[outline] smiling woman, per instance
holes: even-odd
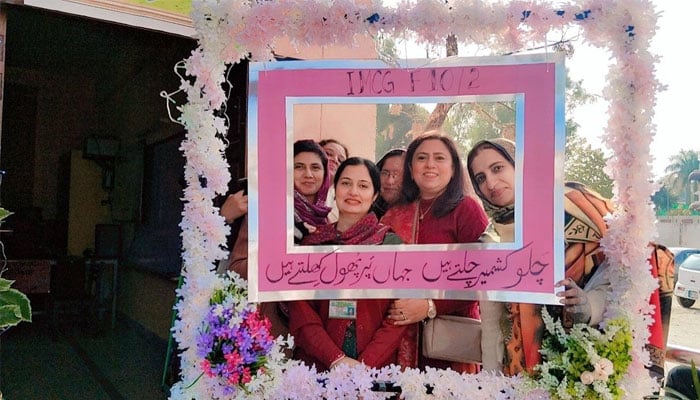
[[[290,330],[295,338],[295,358],[299,359],[321,371],[331,369],[340,365],[356,366],[361,364],[377,368],[397,363],[398,345],[407,326],[392,325],[384,319],[391,303],[389,299],[344,300],[322,300],[289,302]],[[338,222],[321,226],[302,240],[302,245],[339,244],[362,245],[399,244],[400,240],[387,226],[379,223],[375,215],[368,211],[378,195],[380,182],[378,169],[371,161],[353,156],[340,164],[336,173],[334,184],[339,213]]]
[[[328,162],[325,153],[318,144],[311,140],[298,140],[294,145],[293,181],[294,185],[294,220],[295,228],[294,239],[295,243],[299,243],[309,230],[326,223],[330,208],[326,206],[326,199],[330,185],[329,181]]]

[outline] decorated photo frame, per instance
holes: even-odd
[[[249,131],[249,174],[252,190],[249,196],[249,294],[251,301],[293,300],[319,298],[391,298],[400,297],[470,299],[482,298],[555,304],[554,284],[564,277],[563,236],[563,187],[562,176],[564,137],[564,96],[565,76],[563,54],[550,53],[499,57],[454,58],[425,65],[424,60],[410,60],[394,68],[381,61],[342,60],[322,61],[288,61],[273,63],[252,63],[249,72]],[[293,244],[292,146],[295,138],[295,110],[298,105],[317,104],[444,103],[491,101],[510,100],[515,104],[517,190],[515,241],[510,243],[487,243],[424,245],[357,246],[298,246]],[[377,132],[358,129],[357,135],[376,137]],[[286,185],[280,185],[282,176],[286,176]]]
[[[631,363],[622,365],[622,379],[596,386],[595,393],[607,392],[611,398],[641,398],[659,389],[644,367],[650,363],[646,349],[653,310],[647,299],[659,285],[650,272],[648,244],[656,235],[655,218],[649,197],[657,189],[653,182],[649,147],[656,130],[652,122],[657,91],[664,88],[656,78],[655,64],[658,58],[648,50],[657,26],[657,13],[647,0],[631,0],[615,2],[578,1],[561,5],[545,1],[498,3],[482,0],[457,0],[446,2],[423,0],[402,3],[399,7],[389,7],[373,2],[306,0],[291,2],[255,2],[195,0],[191,17],[198,34],[199,46],[181,66],[183,71],[181,89],[187,94],[188,102],[180,107],[179,122],[186,126],[187,136],[181,147],[186,157],[185,176],[188,186],[184,191],[185,209],[181,225],[183,232],[183,286],[177,291],[181,299],[176,306],[178,317],[172,330],[181,352],[181,380],[171,388],[171,398],[225,398],[234,396],[281,399],[297,395],[307,398],[354,396],[372,397],[372,382],[391,381],[406,399],[423,398],[428,384],[436,395],[472,398],[527,398],[533,394],[545,399],[558,393],[558,384],[529,377],[504,377],[491,374],[459,375],[448,370],[439,372],[407,370],[370,371],[342,369],[325,375],[271,356],[264,373],[242,386],[223,384],[219,376],[204,376],[196,347],[212,295],[228,284],[210,270],[213,261],[227,257],[222,247],[227,229],[210,200],[218,193],[224,193],[229,179],[222,153],[228,123],[218,111],[227,99],[221,83],[225,82],[226,65],[247,58],[258,61],[273,61],[275,44],[283,38],[299,46],[353,46],[356,35],[370,35],[379,41],[386,36],[412,39],[435,47],[443,45],[446,37],[453,34],[461,44],[486,46],[494,54],[505,54],[545,46],[573,29],[583,43],[606,50],[610,56],[603,96],[609,102],[602,143],[614,154],[607,162],[607,172],[614,180],[615,212],[607,219],[609,231],[601,242],[611,267],[609,276],[612,286],[602,328],[612,333],[611,326],[629,325]],[[581,376],[567,375],[573,382]]]

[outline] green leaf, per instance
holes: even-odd
[[[2,292],[10,290],[11,285],[15,282],[14,281],[5,279],[5,278],[0,277],[0,292]]]
[[[0,208],[0,221],[2,221],[10,215],[14,214],[13,213],[1,207]]]
[[[30,302],[26,295],[15,289],[8,289],[10,290],[0,291],[0,327],[13,326],[23,321],[31,322],[32,318]]]
[[[21,313],[20,307],[16,305],[7,305],[3,306],[0,306],[0,327],[9,327],[17,325],[20,322],[22,322]]]

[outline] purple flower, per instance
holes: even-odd
[[[251,381],[259,372],[264,374],[267,358],[275,342],[270,333],[270,322],[265,318],[261,317],[257,310],[251,311],[245,307],[239,316],[235,307],[240,301],[226,301],[246,298],[229,287],[226,291],[217,291],[212,298],[210,307],[202,325],[199,330],[199,335],[197,339],[197,355],[203,358],[201,366],[205,374],[214,377],[219,377],[223,393],[229,395],[235,394],[236,390]]]

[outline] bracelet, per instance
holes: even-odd
[[[330,364],[329,369],[331,369],[335,367],[338,363],[346,357],[347,356],[343,353],[340,355]]]

